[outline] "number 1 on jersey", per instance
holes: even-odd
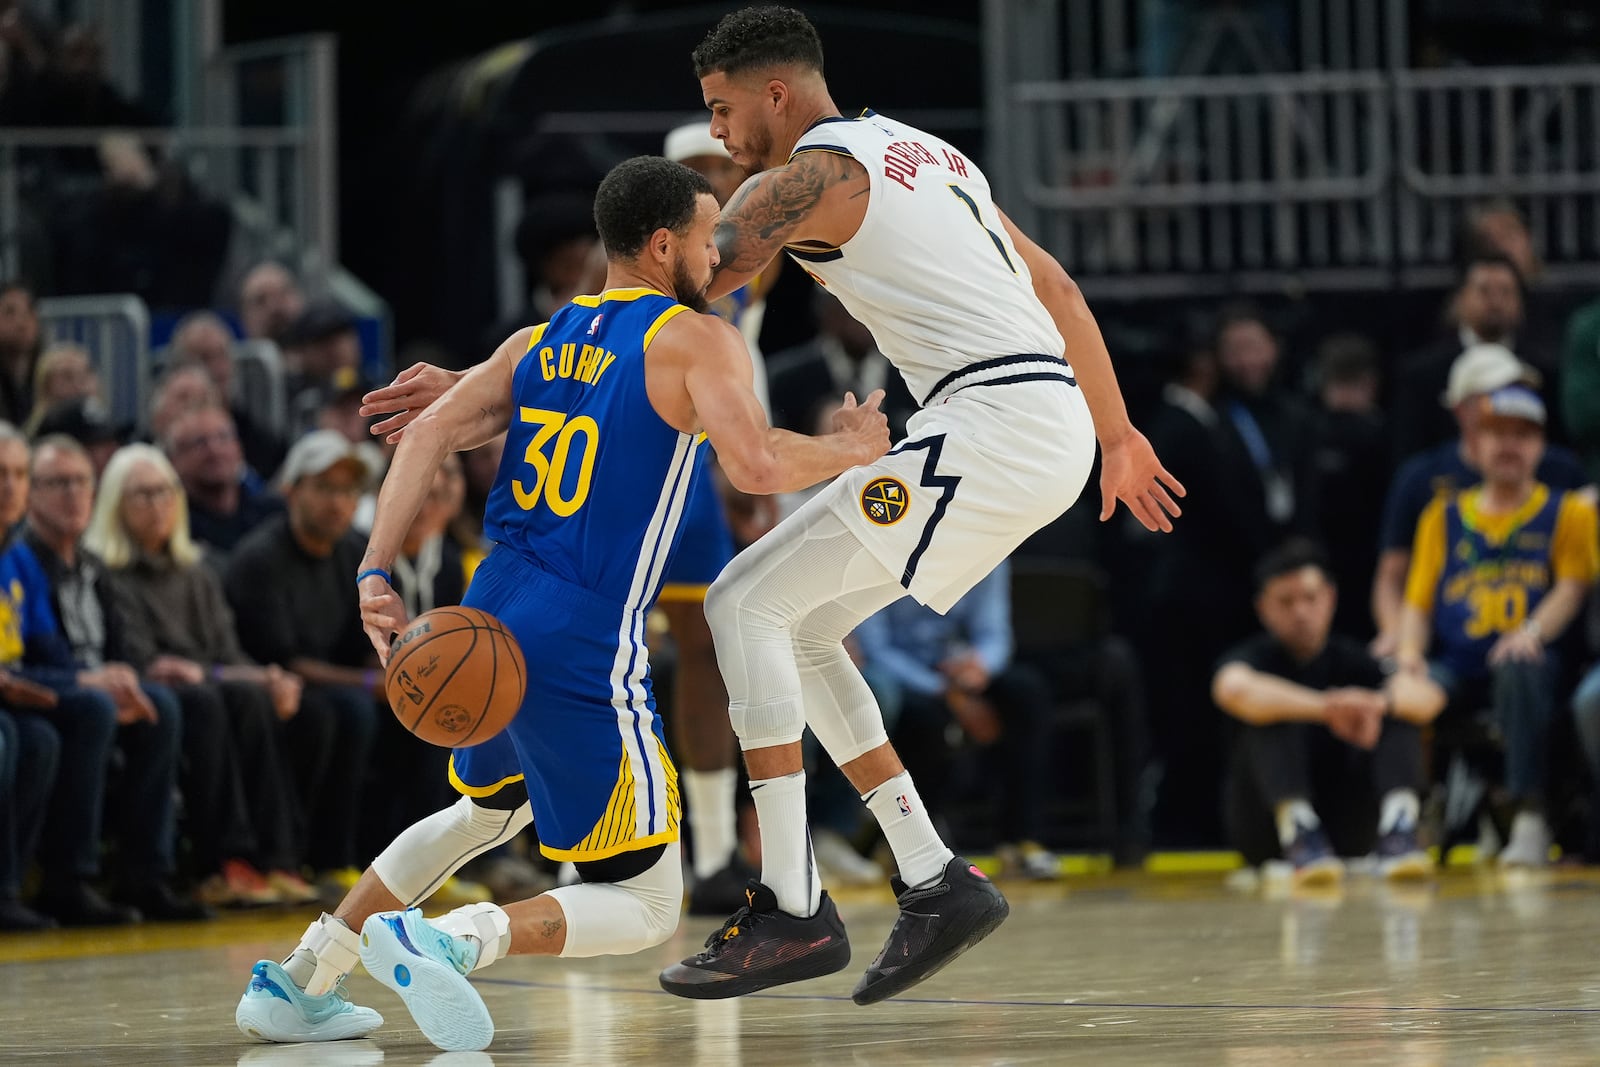
[[[525,510],[534,510],[541,497],[554,513],[564,518],[576,513],[585,503],[589,494],[596,456],[599,430],[595,420],[586,414],[569,419],[565,413],[522,406],[519,412],[520,421],[537,427],[525,450],[524,462],[534,469],[535,477],[531,489],[520,479],[512,480],[512,492],[519,506]],[[576,482],[571,497],[562,497],[562,490],[575,436],[581,432],[584,438]],[[554,437],[554,447],[550,457],[545,455],[545,446]]]
[[[952,183],[947,186],[955,196],[959,198],[970,210],[974,218],[989,236],[1009,269],[1015,274],[1016,270],[1001,238],[983,222],[979,207],[972,197],[956,185]]]

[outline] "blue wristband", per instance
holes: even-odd
[[[393,582],[392,575],[387,571],[381,568],[369,568],[358,573],[356,581],[358,585],[367,577],[372,576],[378,576],[384,579],[384,581],[392,586]]]

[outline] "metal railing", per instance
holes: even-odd
[[[104,399],[115,422],[131,426],[142,420],[151,386],[150,333],[149,313],[143,301],[134,295],[119,294],[90,296],[45,298],[38,301],[38,313],[45,344],[71,342],[86,349],[105,389]]]
[[[1551,281],[1594,281],[1600,264],[1600,65],[1538,68],[1487,68],[1397,72],[1395,76],[1395,129],[1398,171],[1396,184],[1399,257],[1409,279],[1433,282],[1452,251],[1453,238],[1464,207],[1489,198],[1504,198],[1518,207],[1527,220],[1535,248]]]
[[[1007,127],[989,169],[1006,173],[1000,195],[1014,199],[1019,222],[1035,230],[1092,289],[1130,288],[1140,293],[1283,289],[1286,275],[1311,288],[1437,284],[1453,270],[1459,220],[1472,202],[1505,198],[1523,212],[1550,282],[1592,280],[1600,266],[1600,65],[1438,71],[1361,71],[1195,78],[1018,82],[1002,86],[990,114],[1004,114]]]

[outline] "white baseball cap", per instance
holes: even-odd
[[[278,476],[278,482],[285,489],[292,487],[303,478],[322,474],[340,463],[350,463],[358,467],[364,484],[375,472],[371,462],[359,445],[350,441],[337,431],[329,429],[320,429],[308,433],[295,442],[288,452]]]
[[[662,153],[666,159],[680,163],[688,159],[703,156],[729,158],[729,154],[721,141],[711,136],[708,121],[698,121],[677,127],[667,134]]]
[[[1477,343],[1468,347],[1452,362],[1448,374],[1447,387],[1441,398],[1442,406],[1452,409],[1470,397],[1488,394],[1509,385],[1520,383],[1537,387],[1542,381],[1538,371],[1520,361],[1510,349],[1500,343]]]

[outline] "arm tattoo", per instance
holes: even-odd
[[[764,173],[742,187],[725,208],[714,236],[722,262],[717,269],[753,273],[767,264],[796,233],[820,203],[828,188],[853,182],[861,187],[851,195],[859,195],[868,188],[866,172],[854,159],[831,152],[806,151],[786,165]]]
[[[560,919],[546,919],[542,921],[543,931],[543,937],[546,939],[553,939],[562,933],[564,929],[564,920]]]
[[[497,404],[492,406],[480,406],[480,421],[488,421],[493,419],[497,416],[499,408]]]

